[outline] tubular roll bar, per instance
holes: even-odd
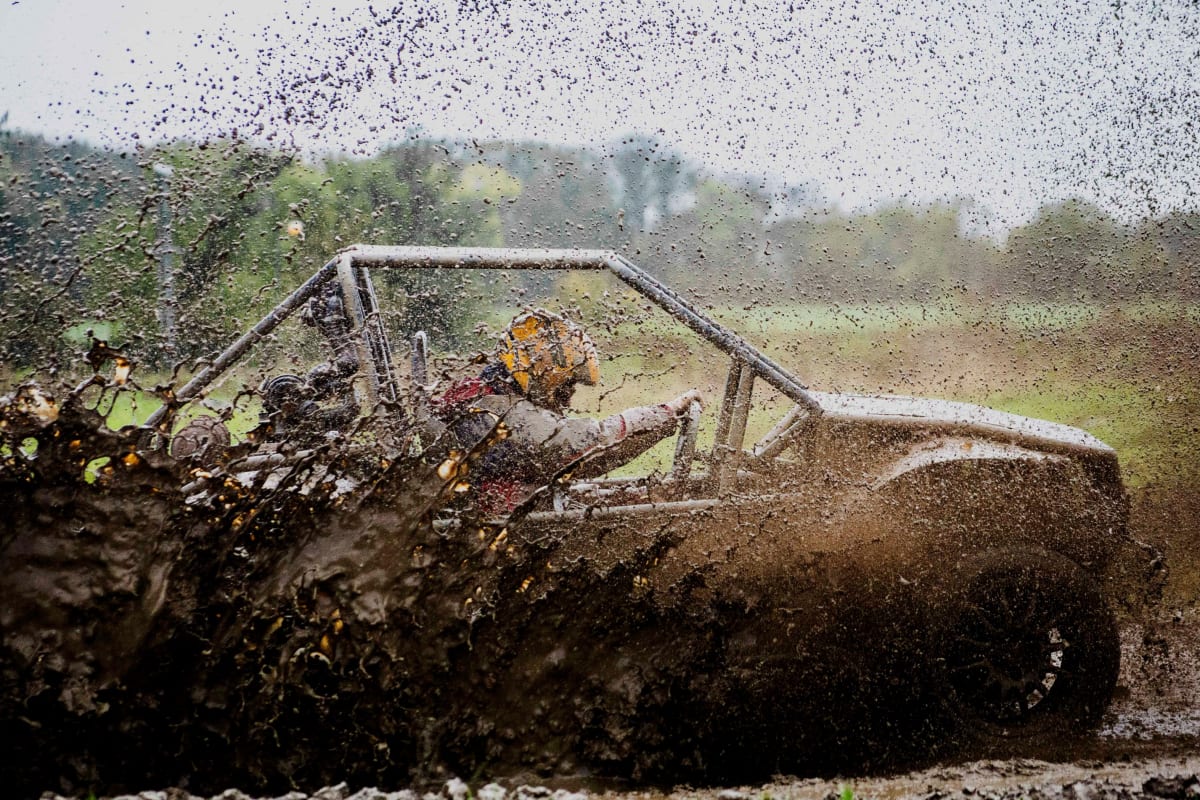
[[[739,336],[716,323],[675,292],[619,254],[612,251],[595,249],[553,249],[355,245],[340,252],[282,301],[258,323],[229,346],[176,393],[175,405],[194,399],[223,371],[275,328],[339,273],[339,264],[355,268],[547,270],[607,270],[715,346],[743,364],[813,415],[820,415],[823,410],[796,378]],[[146,426],[158,426],[169,411],[165,405],[148,418]],[[383,376],[391,385],[388,389],[397,393],[393,375]],[[361,328],[370,322],[361,318],[356,321]]]

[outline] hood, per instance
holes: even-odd
[[[1096,451],[1111,454],[1113,449],[1085,431],[1068,425],[1017,415],[967,403],[935,399],[885,395],[876,396],[817,392],[809,393],[819,404],[827,417],[893,423],[903,425],[930,425],[970,431],[982,436],[1022,441],[1031,444],[1076,450]]]

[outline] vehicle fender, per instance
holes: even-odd
[[[1046,546],[1051,540],[1053,549],[1096,573],[1108,563],[1125,530],[1122,496],[1110,497],[1080,461],[1068,455],[1034,450],[1010,443],[956,437],[941,439],[916,447],[882,467],[870,481],[850,517],[865,530],[891,530],[885,541],[907,542],[906,552],[930,563],[998,547]]]
[[[1012,461],[1023,460],[1042,463],[1069,461],[1065,456],[1033,450],[1013,444],[971,438],[953,437],[923,443],[907,452],[904,456],[884,466],[870,486],[873,491],[878,490],[905,474],[937,464],[958,461]]]

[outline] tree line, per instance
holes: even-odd
[[[1129,225],[1080,198],[1050,203],[1000,242],[964,226],[968,208],[958,201],[923,205],[894,201],[869,210],[843,212],[811,191],[775,190],[753,177],[712,174],[653,136],[627,136],[600,150],[535,142],[439,140],[415,134],[368,157],[287,153],[239,141],[174,142],[123,153],[71,141],[64,144],[3,128],[0,124],[0,361],[10,369],[55,369],[86,344],[89,331],[165,364],[208,354],[252,323],[337,249],[356,242],[435,245],[590,247],[619,249],[672,285],[715,305],[852,302],[927,302],[948,292],[964,292],[982,302],[1107,303],[1150,299],[1190,303],[1200,298],[1200,213],[1177,212]],[[388,274],[387,281],[414,323],[455,334],[455,276]]]

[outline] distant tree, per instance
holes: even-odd
[[[1135,238],[1139,245],[1136,249],[1137,262],[1135,270],[1139,296],[1173,299],[1189,302],[1200,300],[1200,212],[1175,212],[1160,218],[1143,222]]]
[[[713,177],[700,179],[693,191],[694,203],[690,207],[663,220],[655,231],[634,238],[633,251],[652,253],[652,267],[673,285],[689,287],[712,286],[722,298],[750,298],[761,294],[761,286],[766,273],[761,269],[766,242],[763,224],[769,208],[769,200],[750,185],[735,186]]]
[[[954,287],[969,287],[982,292],[994,274],[998,251],[986,237],[966,235],[961,229],[961,209],[957,204],[920,206],[904,203],[886,205],[867,213],[848,215],[838,212],[827,212],[780,220],[769,228],[770,249],[766,267],[785,285],[791,285],[798,296],[828,301],[862,302],[882,300],[927,300]]]
[[[502,241],[500,213],[488,195],[500,191],[488,181],[499,181],[510,195],[519,191],[511,178],[469,170],[460,152],[447,143],[420,141],[391,147],[372,159],[335,157],[315,163],[284,153],[229,143],[178,143],[141,155],[142,181],[87,234],[85,251],[92,266],[87,284],[91,316],[111,323],[120,339],[135,339],[134,350],[153,362],[163,342],[155,315],[161,301],[154,278],[159,258],[159,202],[166,196],[170,210],[177,274],[178,326],[187,332],[173,357],[190,358],[210,353],[254,322],[340,248],[356,243],[445,245],[460,244],[496,245]],[[380,284],[391,288],[404,314],[403,330],[425,327],[454,338],[461,327],[451,311],[453,287],[462,274],[387,275]],[[150,172],[153,164],[167,163],[175,170],[166,184]]]
[[[405,189],[383,215],[392,217],[393,236],[366,240],[390,244],[496,246],[503,244],[502,220],[499,208],[502,200],[520,192],[520,182],[504,169],[480,164],[477,151],[461,143],[416,138],[386,149],[378,158]],[[471,276],[461,271],[426,270],[418,272],[387,272],[382,283],[390,288],[404,313],[395,326],[399,334],[407,338],[417,330],[426,330],[440,346],[460,346],[467,340],[471,321],[458,311],[464,295],[470,291]]]
[[[599,157],[586,149],[527,143],[495,143],[488,146],[487,159],[494,160],[519,180],[519,192],[502,200],[501,208],[504,242],[511,246],[618,248],[624,236],[605,166]]]
[[[628,226],[631,234],[652,230],[672,212],[673,199],[687,194],[694,188],[698,173],[681,156],[655,136],[635,134],[621,138],[612,148],[612,178],[615,185],[614,202],[624,214],[624,225]]]
[[[821,215],[813,214],[779,221],[770,227],[766,235],[771,245],[765,249],[764,267],[783,295],[798,301],[828,301],[835,295],[834,287],[841,284],[842,263],[829,255],[828,231],[836,229]],[[839,215],[835,219],[843,228],[849,223]]]
[[[270,280],[246,277],[273,273],[279,279],[274,242],[267,243],[279,231],[263,229],[260,213],[271,204],[267,196],[273,181],[292,159],[283,154],[235,143],[202,144],[178,142],[139,153],[139,181],[117,197],[118,201],[85,236],[82,254],[89,264],[87,284],[90,316],[111,323],[113,337],[149,362],[164,367],[176,358],[189,358],[208,353],[243,324],[254,301],[268,302],[276,295],[263,290]],[[160,207],[165,202],[170,225],[170,245],[174,253],[176,325],[187,334],[178,338],[174,354],[164,351],[165,333],[160,327],[159,312],[163,302],[157,277],[164,237]],[[154,172],[159,164],[171,167],[170,178]]]
[[[1014,296],[1040,300],[1077,301],[1129,296],[1135,292],[1135,282],[1124,257],[1130,242],[1130,233],[1101,209],[1083,200],[1069,200],[1043,207],[1033,221],[1012,231],[1006,247],[1004,285],[1000,289]]]
[[[87,273],[78,245],[137,171],[116,153],[71,141],[59,144],[38,136],[5,129],[0,123],[0,298],[0,364],[8,368],[57,369],[70,362],[67,352],[80,343],[65,336],[75,328],[82,311]]]

